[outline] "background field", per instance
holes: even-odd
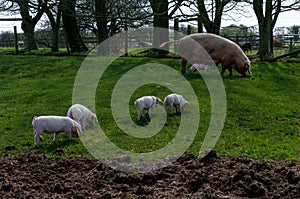
[[[296,60],[288,62],[279,62],[271,63],[253,62],[252,67],[253,76],[244,79],[234,72],[234,77],[229,77],[227,72],[223,78],[226,90],[227,100],[227,115],[224,129],[215,149],[219,155],[230,156],[244,156],[254,158],[278,160],[291,159],[299,160],[300,145],[299,141],[300,127],[300,62]],[[31,56],[20,56],[0,55],[0,144],[1,156],[13,156],[22,154],[34,149],[33,138],[33,131],[31,123],[33,115],[65,115],[72,102],[72,89],[77,72],[84,58],[71,57]],[[169,65],[179,71],[181,61],[172,59],[130,58],[119,58],[106,70],[99,83],[96,95],[96,112],[101,125],[111,140],[119,146],[127,150],[138,152],[146,152],[160,148],[173,139],[181,119],[179,114],[169,118],[167,128],[150,139],[136,139],[125,134],[117,127],[111,114],[110,105],[110,96],[114,85],[125,72],[138,65],[151,62]],[[189,150],[193,153],[197,154],[207,129],[210,116],[210,98],[205,83],[199,74],[195,73],[185,75],[187,79],[193,87],[198,97],[201,119],[197,135]],[[40,143],[39,151],[44,152],[50,157],[59,156],[55,153],[58,149],[64,149],[67,157],[84,156],[90,156],[88,152],[78,138],[70,142],[63,132],[56,143],[52,143],[53,135],[44,135],[45,141]],[[170,91],[162,86],[151,84],[140,88],[133,94],[129,105],[132,118],[136,121],[137,113],[133,105],[133,100],[142,95],[166,96]]]

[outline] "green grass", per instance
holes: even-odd
[[[223,78],[227,97],[227,114],[224,128],[215,148],[221,156],[243,156],[255,158],[278,160],[288,160],[292,159],[299,160],[300,145],[299,141],[300,121],[300,62],[282,62],[270,63],[256,62],[252,64],[252,77],[243,78],[234,73],[234,77],[229,77],[226,72]],[[12,156],[20,155],[34,149],[33,138],[33,131],[31,123],[33,115],[65,115],[72,102],[72,94],[74,81],[78,70],[84,58],[68,57],[0,55],[0,146],[1,156],[7,155]],[[95,101],[96,105],[96,112],[101,126],[110,140],[123,149],[139,153],[153,151],[161,148],[172,140],[176,134],[180,120],[180,114],[167,118],[167,123],[159,133],[150,138],[137,139],[124,133],[116,124],[112,116],[110,101],[113,88],[116,83],[123,74],[135,66],[148,63],[159,63],[174,67],[178,72],[180,68],[180,60],[166,59],[134,58],[119,58],[105,71],[98,84]],[[205,83],[198,73],[190,73],[185,76],[193,87],[198,97],[201,117],[197,135],[189,150],[196,154],[200,148],[210,120],[210,97]],[[61,133],[56,143],[52,143],[53,134],[43,134],[45,141],[40,143],[39,152],[45,152],[50,157],[56,157],[54,151],[58,148],[64,149],[69,157],[90,155],[77,137],[74,141],[69,141],[65,133]],[[134,100],[143,95],[154,95],[162,98],[171,92],[165,86],[154,84],[147,84],[134,91],[129,102],[130,117],[139,125],[147,125],[145,118],[140,122],[136,122],[137,112],[133,104]],[[4,153],[6,146],[14,145],[17,149]]]
[[[229,150],[231,155],[241,155],[255,158],[286,159],[299,159],[299,151],[300,147],[299,138],[300,105],[297,99],[299,99],[299,63],[256,63],[253,70],[254,74],[251,78],[243,79],[233,79],[229,81],[225,81],[227,92],[227,96],[228,110],[226,124],[222,136],[217,146],[218,151],[223,154],[227,154]]]
[[[31,124],[33,115],[65,115],[68,108],[71,104],[72,88],[75,78],[77,70],[82,62],[82,58],[62,58],[52,57],[30,56],[1,56],[0,77],[1,91],[0,96],[1,100],[0,107],[1,113],[0,117],[1,141],[0,146],[2,152],[7,145],[15,145],[18,149],[9,153],[12,154],[20,154],[33,149],[33,132]],[[72,144],[63,140],[67,140],[65,134],[60,134],[57,146],[51,143],[52,136],[45,135],[45,141],[41,146],[41,150],[49,153],[57,147],[73,148]],[[77,141],[79,143],[74,146],[76,147],[81,144]],[[69,150],[72,154],[72,149]]]

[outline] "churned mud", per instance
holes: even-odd
[[[48,159],[45,154],[40,154],[33,151],[19,157],[13,158],[0,158],[0,198],[101,198],[105,199],[114,198],[226,198],[300,198],[300,161],[273,161],[275,162],[256,160],[239,157],[218,157],[214,151],[202,159],[197,158],[189,153],[185,153],[172,165],[152,172],[140,174],[128,173],[114,170],[104,165],[100,162],[96,160],[83,157],[73,158],[66,158]]]

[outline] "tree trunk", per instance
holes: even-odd
[[[168,0],[150,0],[151,6],[152,9],[154,14],[153,23],[154,28],[164,28],[162,29],[154,29],[153,38],[153,46],[156,47],[157,47],[164,42],[170,41],[169,40],[169,24],[168,5]]]
[[[58,52],[59,50],[59,27],[57,28],[53,28],[52,26],[52,41],[51,52]]]
[[[27,21],[22,20],[21,27],[24,32],[25,40],[25,45],[27,50],[36,50],[38,49],[35,39],[34,32],[34,28],[33,24]]]
[[[51,25],[52,31],[52,39],[51,48],[51,52],[58,52],[59,50],[59,32],[61,16],[61,1],[60,1],[58,6],[57,7],[57,14],[56,21],[52,13],[48,7],[45,8],[45,12],[48,17],[49,20]]]
[[[259,41],[260,47],[259,45],[258,55],[261,61],[262,60],[271,60],[273,57],[273,30],[275,26],[278,16],[280,12],[281,5],[281,1],[276,1],[276,5],[274,4],[273,4],[272,0],[267,0],[265,3],[265,7],[263,0],[254,0],[253,3],[253,7],[258,21],[259,29],[259,34],[260,36]],[[274,14],[273,12],[274,9]]]
[[[44,11],[42,8],[42,2],[40,1],[38,1],[39,5],[39,8],[35,17],[33,19],[32,17],[29,13],[29,9],[30,9],[27,1],[21,0],[17,0],[19,1],[16,1],[20,8],[20,13],[22,17],[22,20],[21,27],[24,32],[25,40],[25,45],[27,50],[36,50],[38,49],[37,45],[35,41],[34,30],[35,26],[40,19],[44,12]]]
[[[99,43],[100,43],[104,41],[108,38],[108,34],[109,34],[107,23],[108,25],[108,13],[107,9],[106,0],[95,0],[95,17],[97,28],[97,38]]]
[[[260,60],[268,60],[272,58],[272,55],[270,41],[269,36],[270,38],[269,30],[267,30],[267,27],[263,25],[259,25],[259,48],[258,53]],[[265,24],[264,22],[263,24]]]
[[[62,6],[63,4],[62,14],[63,24],[66,36],[66,38],[67,42],[71,49],[71,53],[75,53],[86,52],[88,49],[84,43],[78,29],[75,11],[75,8],[76,0],[63,0]]]
[[[216,0],[213,6],[211,15],[212,19],[209,18],[209,15],[206,9],[205,4],[206,1],[204,0],[197,0],[197,3],[200,16],[202,22],[207,32],[212,33],[219,35],[220,33],[221,21],[224,8],[230,1]]]
[[[109,53],[110,51],[110,46],[106,43],[102,43],[103,42],[109,37],[108,34],[109,34],[108,25],[108,16],[107,1],[105,0],[95,0],[95,17],[97,29],[96,33],[98,42],[100,44],[101,42],[101,47],[104,47],[100,49],[100,48],[97,49],[98,51],[101,55],[105,55]]]
[[[271,47],[271,41],[272,23],[272,6],[270,9],[270,6],[267,0],[265,8],[265,15],[261,14],[257,15],[260,17],[259,20],[259,31],[260,39],[259,41],[260,45],[259,49],[258,54],[261,60],[270,60],[273,56],[272,48]],[[257,11],[258,9],[257,7],[260,5],[254,5]],[[260,6],[260,11],[262,11],[262,9]],[[273,2],[271,1],[269,0],[269,2]]]

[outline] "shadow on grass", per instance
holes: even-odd
[[[135,124],[139,126],[146,126],[151,122],[151,118],[150,118],[149,114],[146,114],[142,116],[140,120],[135,119],[137,120],[135,120]]]
[[[151,118],[150,118],[149,114],[146,114],[142,116],[140,120],[136,120],[138,119],[134,120],[134,122],[135,124],[141,126],[146,126],[151,122]],[[178,118],[182,117],[181,116],[181,113],[179,112],[177,112],[172,114],[168,113],[167,115],[167,119],[169,119],[173,117]]]
[[[64,149],[69,146],[72,145],[77,144],[81,141],[77,137],[72,140],[67,139],[69,138],[65,138],[55,141],[57,142],[51,142],[49,145],[48,142],[40,143],[38,148],[37,149],[41,152],[48,153],[46,154],[61,155],[66,155],[66,151]]]

